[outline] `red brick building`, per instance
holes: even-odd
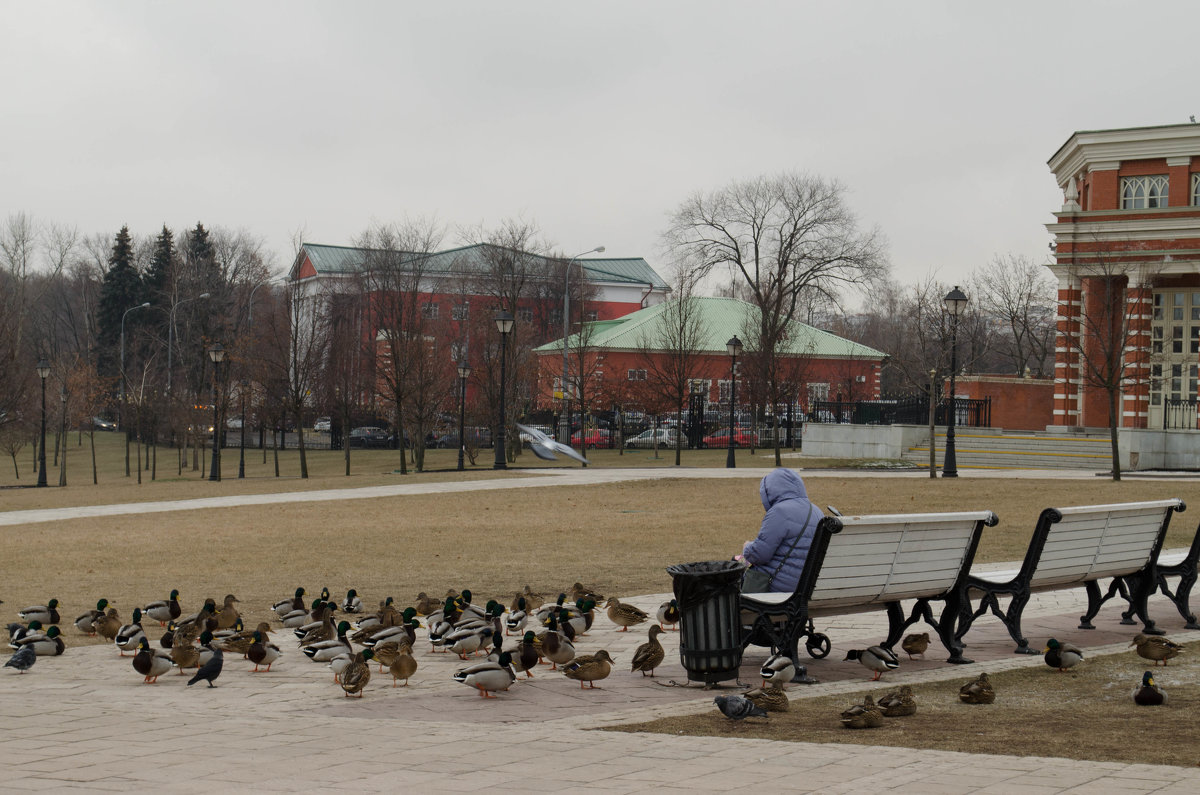
[[[1054,222],[1046,226],[1054,238],[1054,262],[1048,265],[1058,279],[1058,324],[1053,416],[1054,425],[1100,427],[1109,425],[1109,392],[1102,384],[1106,379],[1119,385],[1118,425],[1131,428],[1196,428],[1197,367],[1200,362],[1200,123],[1151,127],[1075,132],[1047,163],[1063,192],[1064,202]]]

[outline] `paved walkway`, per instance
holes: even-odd
[[[171,675],[148,687],[111,646],[77,646],[59,658],[42,658],[27,675],[0,669],[0,790],[156,790],[176,792],[251,791],[462,792],[485,787],[518,790],[631,792],[753,789],[834,792],[861,790],[936,792],[1200,792],[1200,771],[1184,768],[845,745],[592,731],[595,727],[646,720],[663,714],[713,713],[710,693],[660,683],[687,678],[678,661],[676,634],[664,635],[668,658],[655,680],[628,673],[627,664],[644,631],[619,632],[601,615],[580,646],[586,652],[605,647],[618,661],[615,672],[595,692],[544,669],[488,702],[449,678],[460,661],[417,642],[419,669],[409,688],[391,688],[390,676],[376,672],[363,700],[346,700],[324,665],[312,663],[295,651],[288,634],[275,633],[286,654],[268,673],[248,674],[249,664],[230,655],[216,689],[184,686],[185,679]],[[1119,606],[1105,607],[1093,632],[1074,630],[1084,603],[1081,592],[1036,596],[1027,610],[1026,634],[1035,638],[1054,633],[1098,653],[1125,651],[1132,628],[1117,624]],[[968,638],[974,666],[948,666],[933,646],[926,661],[908,662],[888,677],[894,685],[948,678],[965,681],[986,664],[987,671],[1041,664],[1040,658],[1013,655],[1011,642],[997,621],[982,619]],[[833,654],[808,666],[822,684],[793,690],[792,698],[858,690],[866,680],[859,665],[841,662],[845,650],[883,637],[887,621],[878,613],[830,617],[821,627],[833,640]],[[656,471],[568,470],[552,473],[555,484],[665,475]],[[1173,638],[1194,640],[1168,602],[1156,600],[1151,611]],[[421,491],[528,486],[527,478],[498,483],[430,484]],[[689,470],[665,476],[759,477],[762,470]],[[295,501],[311,495],[286,494],[230,498],[221,504],[261,504],[267,497]],[[766,651],[750,648],[741,679],[750,682]],[[154,510],[180,510],[212,506],[213,500],[198,500]],[[630,600],[653,611],[667,594]],[[145,505],[103,506],[139,512]]]

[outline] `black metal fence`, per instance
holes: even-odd
[[[1165,399],[1163,405],[1163,429],[1167,430],[1178,429],[1186,429],[1193,430],[1197,429],[1197,417],[1198,401],[1194,399]]]
[[[808,422],[882,425],[901,424],[928,425],[929,400],[924,396],[914,396],[892,400],[848,401],[814,401],[807,416]],[[991,423],[991,398],[977,399],[957,398],[952,401],[948,399],[940,400],[935,409],[935,424],[944,425],[948,423],[952,402],[956,425],[964,427],[989,427]]]

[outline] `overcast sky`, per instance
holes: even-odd
[[[263,237],[277,272],[288,267],[296,229],[310,242],[348,244],[372,222],[434,216],[449,228],[448,246],[458,226],[494,226],[507,217],[523,216],[566,256],[603,244],[609,256],[642,256],[661,266],[659,238],[668,214],[689,193],[766,173],[795,170],[839,179],[863,225],[878,225],[888,239],[895,278],[909,284],[933,272],[949,283],[1009,251],[1045,261],[1049,238],[1044,228],[1063,200],[1045,163],[1074,130],[1182,123],[1200,112],[1195,69],[1200,6],[1193,2],[1004,2],[518,2],[13,2],[1,0],[0,53],[6,100],[0,132],[0,210],[112,235],[125,223],[138,236],[195,225],[243,228]]]

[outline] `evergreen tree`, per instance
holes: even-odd
[[[123,226],[116,236],[109,260],[109,267],[103,278],[98,310],[100,343],[103,349],[102,362],[107,373],[115,372],[121,331],[121,320],[125,311],[143,301],[143,286],[141,277],[134,266],[132,240],[127,226]]]
[[[215,249],[203,224],[198,222],[194,230],[187,233],[185,251],[188,262],[189,275],[200,284],[206,287],[215,285]]]
[[[176,252],[173,232],[164,224],[160,235],[156,238],[154,251],[149,269],[144,278],[146,299],[156,306],[169,308],[169,295],[176,269]]]

